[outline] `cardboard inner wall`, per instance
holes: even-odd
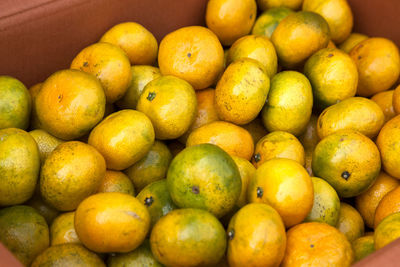
[[[68,68],[71,61],[80,50],[89,45],[98,41],[104,32],[117,23],[128,21],[135,21],[140,23],[153,33],[159,41],[167,33],[179,28],[183,25],[195,25],[204,24],[204,15],[207,0],[120,0],[116,1],[110,0],[0,0],[0,75],[8,75],[18,78],[28,86],[41,82],[56,70]]]
[[[97,41],[105,31],[115,24],[126,21],[135,21],[140,23],[152,32],[160,42],[164,35],[180,27],[190,25],[204,25],[204,16],[207,0],[61,0],[0,0],[0,75],[8,75],[18,78],[28,86],[44,81],[50,74],[57,70],[67,68],[74,57],[81,49]],[[354,31],[364,33],[370,36],[388,37],[400,45],[400,0],[348,0],[352,8],[355,19]],[[396,258],[400,251],[400,240],[392,244],[360,262],[356,266],[397,266]],[[15,261],[0,243],[0,266],[17,266]]]
[[[126,21],[135,21],[140,23],[150,30],[160,41],[165,34],[185,25],[204,25],[204,14],[207,0],[120,0],[116,1],[108,0],[0,0],[0,75],[10,75],[19,79],[29,86],[44,80],[52,73],[57,70],[69,67],[70,62],[81,49],[98,40],[105,31],[115,24]],[[354,30],[373,36],[389,37],[400,45],[400,30],[397,26],[400,22],[400,0],[349,0],[355,16],[355,25]]]

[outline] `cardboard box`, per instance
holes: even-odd
[[[10,75],[19,79],[28,86],[44,81],[50,74],[57,70],[67,68],[74,57],[81,49],[97,41],[105,31],[115,24],[126,21],[135,21],[140,23],[152,32],[160,42],[164,35],[180,27],[190,25],[204,25],[204,16],[207,0],[60,0],[0,0],[0,75]],[[355,18],[354,31],[364,33],[370,36],[388,37],[400,45],[400,0],[348,0],[351,5]],[[400,251],[400,240],[397,241],[369,256],[354,266],[400,266],[397,256]],[[0,266],[19,266],[17,262],[9,252],[0,243]]]
[[[128,21],[135,21],[141,23],[157,37],[159,42],[165,34],[185,25],[193,25],[204,24],[204,14],[207,0],[120,0],[116,1],[110,0],[0,0],[0,76],[5,74],[15,77],[28,86],[43,81],[56,70],[68,68],[72,60],[79,51],[90,44],[97,42],[104,32],[117,23]]]

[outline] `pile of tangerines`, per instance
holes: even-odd
[[[26,266],[135,266],[349,266],[400,237],[400,116],[400,88],[396,88],[400,70],[399,50],[391,40],[352,33],[353,16],[347,0],[208,0],[205,18],[207,27],[197,26],[184,27],[166,35],[159,44],[151,33],[138,23],[128,22],[116,25],[107,31],[98,42],[85,48],[73,59],[69,69],[59,70],[28,90],[19,80],[8,76],[0,76],[0,241]]]

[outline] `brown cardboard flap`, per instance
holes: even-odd
[[[397,239],[397,240],[391,243],[385,247],[377,251],[365,258],[359,262],[353,265],[353,267],[365,267],[369,266],[374,267],[396,267],[400,266],[400,239]]]
[[[385,37],[391,39],[400,47],[400,0],[348,0],[354,14],[354,30],[368,35],[371,37]]]
[[[29,86],[42,81],[55,71],[64,68],[68,68],[71,61],[81,49],[97,41],[106,30],[118,23],[128,21],[135,21],[140,23],[152,32],[159,41],[166,34],[182,26],[195,25],[204,25],[204,14],[207,0],[0,0],[0,75],[10,75],[16,77]],[[390,38],[400,45],[400,0],[349,0],[355,17],[355,31],[365,33],[371,36],[377,36]],[[371,255],[355,266],[400,266],[400,261],[396,259],[400,253],[400,240],[397,241]],[[0,266],[19,266],[4,248],[0,243]]]
[[[0,242],[0,267],[23,267],[23,266],[4,245]]]

